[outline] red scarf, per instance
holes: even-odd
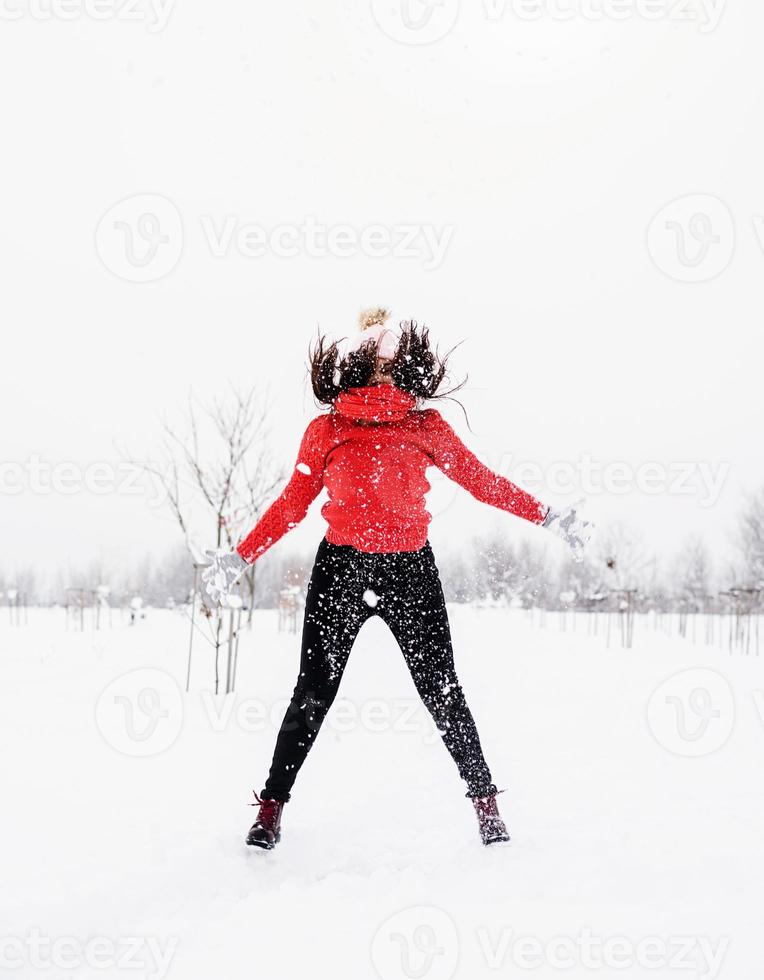
[[[334,407],[337,413],[350,419],[377,422],[387,422],[398,421],[416,406],[416,397],[386,382],[378,385],[354,388],[341,392],[334,402]]]

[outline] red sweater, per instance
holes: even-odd
[[[342,392],[331,411],[314,419],[308,426],[301,443],[295,468],[285,489],[236,549],[250,564],[305,517],[310,504],[325,486],[329,497],[321,512],[329,525],[326,537],[330,543],[352,546],[366,552],[419,551],[426,543],[430,515],[425,508],[425,495],[430,488],[425,471],[433,464],[478,499],[537,524],[542,522],[548,509],[531,495],[486,467],[467,448],[435,409],[416,410],[414,397],[388,384]]]

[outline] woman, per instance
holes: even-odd
[[[278,736],[270,772],[260,798],[258,815],[246,843],[270,850],[279,841],[282,812],[299,771],[335,697],[352,645],[364,621],[377,614],[386,622],[398,642],[417,688],[458,768],[477,813],[481,839],[486,844],[510,839],[496,804],[497,789],[484,758],[476,728],[454,668],[449,623],[438,572],[426,534],[430,517],[425,508],[426,468],[435,465],[480,500],[560,533],[579,558],[589,530],[573,511],[555,512],[503,477],[492,473],[466,448],[436,409],[419,407],[437,396],[447,365],[430,348],[427,330],[405,322],[398,332],[386,327],[388,311],[377,309],[361,313],[361,331],[346,353],[320,339],[311,356],[311,379],[316,400],[332,408],[309,423],[301,444],[295,468],[286,488],[233,553],[212,556],[203,578],[211,601],[221,602],[245,569],[304,517],[310,504],[325,486],[329,497],[321,512],[329,527],[317,553],[306,597],[300,673]]]

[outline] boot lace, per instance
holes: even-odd
[[[269,799],[261,799],[253,789],[256,803],[247,804],[251,806],[259,806],[260,808],[256,822],[267,829],[273,829],[277,820],[280,809],[282,804],[281,801]]]
[[[497,795],[505,790],[497,790],[497,792],[484,797],[473,797],[472,799],[476,809],[481,816],[499,818],[499,814],[497,804]]]

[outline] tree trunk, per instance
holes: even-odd
[[[255,565],[253,564],[246,574],[246,579],[249,596],[249,603],[247,623],[248,629],[251,629],[253,618],[255,591]]]

